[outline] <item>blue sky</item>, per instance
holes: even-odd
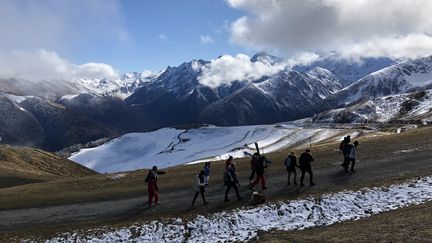
[[[128,35],[125,39],[109,38],[92,42],[83,42],[81,51],[73,50],[62,55],[76,63],[95,62],[108,63],[123,72],[150,70],[160,70],[169,65],[174,66],[186,61],[199,58],[209,60],[223,54],[247,53],[251,51],[229,41],[229,24],[242,15],[242,12],[228,6],[224,0],[169,0],[147,1],[137,0],[133,1],[122,1],[120,8],[122,25]],[[214,41],[201,42],[201,36],[209,38]]]
[[[229,54],[210,67],[222,75],[242,69],[247,73],[253,65],[249,61],[250,56],[263,50],[286,59],[290,66],[299,63],[306,64],[328,53],[336,54],[341,58],[358,61],[364,58],[388,57],[395,59],[424,57],[432,54],[432,0],[395,0],[390,4],[385,0],[199,0],[0,0],[0,77],[38,79],[118,77],[120,73],[149,70],[156,71],[195,59],[210,60],[224,54]]]

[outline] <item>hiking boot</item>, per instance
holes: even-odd
[[[262,190],[264,190],[268,189],[268,187],[263,187]]]
[[[355,173],[356,171],[355,170],[351,170],[351,173]]]
[[[316,185],[315,183],[311,183],[310,186],[312,187]]]
[[[210,203],[208,202],[204,202],[203,205],[208,205]]]
[[[244,198],[242,197],[240,197],[239,196],[238,201],[240,201]]]
[[[227,198],[226,199],[225,197],[224,202],[229,202],[231,200]]]

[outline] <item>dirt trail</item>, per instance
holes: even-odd
[[[167,217],[175,217],[186,214],[204,214],[246,205],[251,192],[246,185],[246,179],[239,192],[246,198],[239,202],[235,199],[234,191],[230,193],[231,202],[223,203],[224,187],[221,185],[210,185],[207,191],[207,198],[210,204],[206,206],[201,206],[201,198],[197,199],[196,206],[191,209],[190,205],[193,194],[191,185],[185,185],[184,189],[173,191],[161,191],[161,203],[158,207],[146,208],[146,198],[142,197],[118,200],[75,204],[70,205],[0,211],[0,231],[11,229],[34,227],[41,227],[49,225],[67,224],[96,221],[107,221],[117,219],[125,220],[142,219],[155,219],[162,216]],[[312,188],[307,187],[300,189],[294,186],[286,187],[286,173],[282,170],[277,174],[268,174],[268,183],[269,189],[264,192],[270,200],[287,199],[305,196],[311,194],[318,194],[334,190],[339,190],[376,183],[383,183],[388,179],[411,173],[411,177],[420,174],[429,174],[432,170],[431,146],[426,146],[419,150],[408,152],[390,154],[384,158],[380,158],[373,161],[359,161],[356,166],[357,173],[351,175],[343,172],[339,164],[326,168],[314,171],[316,186]],[[306,176],[305,184],[308,185],[308,177]],[[247,178],[242,173],[241,178]],[[256,188],[261,187],[257,184]]]

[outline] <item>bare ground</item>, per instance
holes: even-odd
[[[246,188],[249,163],[245,160],[238,160],[238,166],[239,174],[242,182],[241,193],[246,198],[238,203],[231,192],[231,202],[223,203],[223,194],[224,190],[221,180],[223,163],[213,163],[211,183],[207,191],[207,197],[210,204],[206,206],[189,207],[193,194],[192,187],[193,173],[199,170],[201,165],[182,166],[168,170],[167,174],[161,177],[161,205],[146,209],[145,186],[143,180],[144,172],[135,172],[125,179],[112,182],[105,182],[108,186],[102,188],[98,185],[94,184],[91,190],[96,196],[88,198],[85,191],[74,191],[72,197],[61,191],[61,197],[55,197],[56,193],[49,193],[56,185],[48,184],[45,188],[41,185],[36,189],[37,193],[45,193],[46,197],[52,198],[54,202],[43,201],[44,196],[32,197],[32,185],[22,186],[0,190],[0,204],[5,210],[0,211],[0,234],[5,238],[16,236],[46,236],[59,230],[67,230],[108,224],[113,226],[145,221],[155,219],[181,216],[186,218],[193,217],[198,214],[204,214],[246,206],[251,192]],[[340,163],[341,157],[337,155],[337,144],[325,144],[313,146],[312,151],[316,159],[315,168],[315,179],[317,186],[310,188],[286,187],[286,173],[282,165],[282,159],[287,152],[270,154],[269,157],[274,161],[267,173],[269,189],[264,192],[270,201],[287,200],[308,196],[349,189],[353,190],[365,187],[377,186],[400,182],[406,179],[432,174],[432,128],[426,128],[407,133],[361,139],[358,154],[359,160],[356,167],[357,173],[352,175],[343,172]],[[15,193],[22,193],[30,198],[23,205],[19,200],[15,201],[10,198]],[[117,197],[116,193],[126,189],[129,185],[132,189],[127,193]],[[273,239],[273,232],[262,238],[268,240]],[[284,241],[286,236],[280,233],[280,240]],[[102,183],[106,179],[97,179],[98,183]],[[291,238],[298,239],[308,241],[309,238]],[[91,176],[89,184],[94,183]],[[107,190],[111,187],[119,190]],[[320,233],[316,233],[318,242]],[[6,208],[17,208],[11,211]],[[68,203],[68,198],[74,199]],[[196,205],[200,204],[199,197]],[[32,207],[32,205],[45,207]],[[66,181],[66,185],[72,181]]]

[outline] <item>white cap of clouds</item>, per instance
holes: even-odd
[[[96,63],[74,64],[62,58],[55,52],[50,52],[42,49],[30,52],[22,51],[13,51],[5,53],[0,53],[0,78],[18,78],[37,81],[44,80],[78,79],[89,79],[112,78],[117,78],[118,74],[110,65],[102,63]]]
[[[231,24],[231,40],[236,43],[253,47],[258,49],[269,48],[282,51],[289,55],[303,51],[320,53],[335,52],[350,58],[356,59],[366,57],[414,58],[432,55],[432,19],[430,14],[432,10],[432,1],[426,0],[300,0],[226,0],[231,7],[245,10],[249,14],[238,19]]]
[[[253,62],[251,61],[250,57],[244,54],[239,54],[235,56],[227,55],[222,56],[213,60],[203,68],[203,71],[198,80],[201,84],[213,88],[223,85],[230,85],[233,81],[248,82],[259,79],[265,76],[269,76],[290,68],[297,64],[307,64],[319,58],[318,55],[311,53],[302,53],[291,58],[280,62],[272,63],[266,60]]]

